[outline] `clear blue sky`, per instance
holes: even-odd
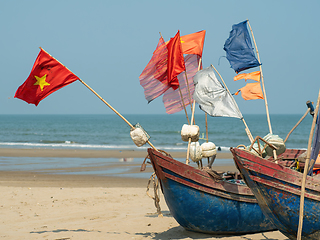
[[[178,29],[184,35],[203,30],[207,30],[203,55],[203,66],[215,65],[232,93],[245,85],[244,81],[232,82],[235,74],[226,58],[223,46],[233,25],[248,19],[252,27],[260,55],[270,113],[303,114],[306,110],[306,100],[317,101],[320,86],[319,77],[320,1],[313,0],[305,1],[279,0],[281,1],[218,1],[214,0],[202,1],[183,0],[179,1],[94,1],[56,0],[54,1],[0,1],[0,59],[1,63],[0,114],[113,114],[111,110],[83,85],[77,81],[57,91],[46,98],[36,107],[19,99],[13,98],[15,92],[28,76],[41,47],[61,62],[90,86],[118,111],[123,114],[166,113],[161,97],[148,104],[144,97],[143,89],[139,83],[139,76],[150,59],[159,39],[161,33],[166,41],[175,35]],[[256,113],[265,113],[264,100],[243,101],[239,94],[236,99],[243,114]]]

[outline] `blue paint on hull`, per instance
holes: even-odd
[[[299,223],[300,205],[300,195],[301,187],[294,182],[287,182],[282,179],[288,179],[283,177],[281,179],[273,176],[278,176],[272,162],[268,163],[268,175],[259,172],[262,167],[258,157],[242,153],[240,150],[234,149],[230,151],[234,154],[234,159],[247,184],[255,195],[262,211],[284,235],[293,240],[297,238],[298,227]],[[304,203],[304,211],[303,224],[301,238],[304,240],[320,240],[320,203],[318,200],[305,196]],[[315,196],[320,196],[320,191],[312,190],[306,188],[306,193]],[[288,169],[286,174],[293,175],[294,170]],[[249,166],[254,166],[257,171],[252,170]],[[302,179],[302,174],[300,174],[300,179]],[[296,193],[290,192],[296,190]],[[262,166],[266,168],[266,164]]]
[[[291,193],[280,189],[275,188],[259,183],[255,182],[256,186],[256,190],[251,190],[256,194],[260,194],[269,209],[268,211],[265,211],[265,207],[262,207],[262,209],[269,218],[272,219],[275,224],[280,231],[291,239],[296,239],[299,222],[300,202],[300,196]],[[304,216],[303,221],[302,236],[307,239],[311,239],[318,240],[320,237],[319,233],[320,225],[320,203],[309,198],[305,198],[304,203]],[[259,175],[262,179],[264,175]],[[295,187],[300,189],[300,185]]]
[[[261,232],[274,230],[274,226],[270,221],[266,219],[257,203],[250,203],[227,199],[203,192],[169,179],[166,179],[162,181],[161,180],[164,197],[172,215],[181,226],[189,230],[199,232],[215,234],[243,234]]]

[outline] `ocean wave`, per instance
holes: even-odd
[[[133,144],[131,145],[114,145],[92,144],[83,144],[75,143],[68,141],[66,141],[62,143],[51,143],[45,142],[47,143],[15,142],[0,142],[0,147],[19,148],[40,148],[47,149],[45,148],[75,149],[83,149],[104,150],[102,149],[109,150],[138,150],[142,151],[142,150],[146,151],[146,150],[151,147],[147,144],[143,146],[139,147]],[[187,151],[187,146],[183,146],[179,144],[175,145],[168,145],[156,146],[156,148],[167,151]],[[230,147],[221,146],[218,151],[224,152],[228,152]]]
[[[115,149],[121,148],[125,149],[130,148],[135,146],[128,146],[108,145],[88,144],[81,144],[73,143],[69,141],[64,141],[66,142],[58,143],[31,143],[11,142],[0,142],[0,146],[22,147],[30,147],[49,148],[57,148],[55,147],[62,148],[79,148],[103,149],[110,149],[117,148]]]
[[[81,149],[108,149],[112,150],[114,149],[135,150],[140,150],[144,149],[145,150],[151,146],[146,145],[141,147],[137,147],[137,146],[133,144],[131,145],[113,145],[91,144],[85,144],[73,143],[69,141],[64,141],[66,142],[58,143],[48,143],[50,142],[42,143],[30,143],[23,142],[25,143],[19,142],[0,142],[0,146],[4,147],[25,148],[64,148],[68,149],[72,148]],[[187,149],[185,147],[177,146],[163,146],[162,149],[171,150],[183,150]]]

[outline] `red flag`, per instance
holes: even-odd
[[[26,80],[17,90],[14,97],[25,101],[30,104],[34,104],[37,106],[41,100],[45,98],[52,93],[69,84],[79,79],[79,78],[59,62],[42,49],[41,49],[31,71],[30,75]]]
[[[181,46],[180,37],[180,32],[178,31],[174,38],[171,38],[167,45],[168,53],[168,62],[167,67],[168,85],[174,89],[174,90],[178,88],[179,86],[179,82],[177,77],[181,72],[185,71],[185,66],[184,59]]]
[[[181,45],[183,53],[184,54],[195,54],[200,56],[201,57],[202,55],[204,42],[206,31],[204,30],[198,32],[182,36],[181,35],[180,41],[181,39]]]
[[[179,89],[174,90],[171,88],[166,91],[163,96],[163,102],[166,109],[166,113],[171,114],[178,112],[184,109],[185,106],[192,104],[193,100],[194,87],[193,78],[196,73],[197,73],[199,64],[200,56],[193,54],[187,54],[184,59],[186,68],[186,74],[182,73],[178,75],[179,83]]]
[[[160,37],[158,44],[155,50],[151,59],[139,77],[140,84],[144,89],[145,97],[149,103],[156,98],[160,96],[169,89],[167,78],[167,65],[168,51],[165,43],[162,37]]]

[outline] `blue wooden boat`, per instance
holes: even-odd
[[[235,177],[232,181],[221,178],[220,175],[215,177],[218,173],[210,174],[206,171],[199,170],[191,166],[187,165],[161,153],[149,148],[148,153],[155,172],[161,184],[161,189],[168,207],[172,215],[179,224],[187,230],[204,233],[213,234],[236,235],[269,231],[276,230],[274,226],[263,214],[251,190],[244,184],[237,183]]]
[[[231,148],[234,160],[244,179],[256,197],[261,208],[264,213],[284,235],[291,239],[296,239],[298,230],[300,205],[301,185],[303,172],[295,170],[299,161],[299,168],[303,170],[303,155],[305,150],[290,149],[278,156],[278,164],[274,161],[273,157],[266,159],[245,150],[237,148]],[[302,233],[301,235],[302,239],[307,239],[316,240],[320,239],[320,178],[308,176],[306,182],[304,205],[304,212]]]

